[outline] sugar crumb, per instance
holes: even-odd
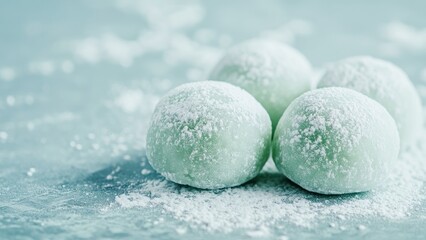
[[[31,168],[26,172],[27,176],[31,177],[36,173],[36,169],[35,168]]]

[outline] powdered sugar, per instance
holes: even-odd
[[[422,193],[423,183],[426,179],[426,164],[423,160],[426,156],[426,145],[423,144],[417,148],[403,154],[398,162],[387,189],[363,194],[336,196],[330,197],[311,194],[294,185],[274,169],[272,161],[268,162],[260,176],[253,181],[240,187],[213,191],[198,190],[193,188],[176,185],[162,178],[146,179],[140,190],[116,197],[116,203],[120,206],[126,208],[136,207],[147,208],[158,208],[178,220],[196,228],[200,228],[209,231],[231,232],[240,229],[246,229],[250,232],[258,229],[273,228],[283,223],[307,228],[315,227],[319,220],[331,218],[339,221],[371,217],[384,220],[393,220],[400,219],[410,216],[413,210],[425,197]]]
[[[145,93],[138,89],[126,89],[114,100],[114,104],[123,110],[124,112],[129,113],[133,113],[141,109],[147,109],[147,112],[151,112],[153,111],[153,107],[157,103],[159,99],[157,96],[150,94]]]

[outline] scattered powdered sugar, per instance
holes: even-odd
[[[159,54],[163,56],[163,60],[167,66],[175,66],[183,64],[187,64],[204,73],[219,57],[223,50],[218,47],[224,35],[213,35],[213,39],[216,44],[208,44],[200,42],[189,35],[190,34],[183,30],[192,29],[202,21],[204,17],[204,9],[199,1],[185,1],[177,3],[170,0],[162,0],[154,4],[149,1],[139,0],[135,1],[123,0],[116,0],[117,9],[127,12],[137,12],[146,22],[146,27],[142,28],[138,36],[132,39],[127,39],[112,33],[107,32],[99,36],[90,36],[83,39],[77,40],[72,43],[72,52],[78,59],[88,63],[95,64],[104,61],[108,61],[126,67],[131,67],[137,60],[146,56],[151,58],[153,54]]]
[[[0,142],[5,141],[8,139],[8,133],[4,131],[0,131]]]
[[[139,89],[124,89],[120,94],[114,101],[114,104],[121,109],[126,113],[133,113],[139,110],[145,109],[149,112],[153,111],[153,107],[159,100],[158,96],[149,93],[145,93]]]
[[[30,168],[26,173],[28,177],[32,177],[36,172],[36,169],[34,168]]]
[[[401,22],[395,21],[389,23],[383,27],[382,32],[387,41],[381,45],[381,49],[384,54],[391,56],[397,56],[401,54],[405,50],[415,53],[417,53],[420,51],[426,51],[426,28],[418,28]]]
[[[10,81],[14,80],[17,74],[15,69],[10,67],[2,67],[4,68],[0,68],[0,79],[1,79],[5,81]]]
[[[117,196],[115,200],[118,205],[125,208],[139,207],[144,208],[157,208],[173,216],[177,220],[208,231],[230,232],[239,229],[247,229],[249,236],[267,235],[268,228],[276,226],[280,223],[287,223],[308,228],[313,227],[322,219],[331,218],[340,221],[359,218],[373,217],[385,220],[396,220],[410,216],[413,209],[426,197],[422,193],[423,183],[426,179],[426,164],[423,160],[426,156],[426,145],[422,144],[409,152],[404,153],[398,161],[389,185],[386,189],[367,193],[335,196],[323,196],[309,193],[296,186],[275,170],[273,163],[269,161],[260,175],[253,181],[238,187],[212,191],[200,190],[175,184],[161,178],[150,179],[146,178],[140,190]],[[425,133],[422,142],[426,140]]]

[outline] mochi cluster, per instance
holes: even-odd
[[[363,192],[384,187],[401,149],[406,149],[416,142],[423,122],[421,101],[405,72],[392,63],[366,56],[349,58],[333,63],[318,82],[317,89],[311,90],[311,65],[299,51],[282,43],[261,39],[253,39],[232,47],[213,68],[209,80],[184,84],[168,92],[158,104],[153,114],[147,136],[147,156],[151,166],[166,178],[176,183],[204,189],[214,189],[238,186],[256,177],[269,157],[272,147],[272,158],[279,171],[292,181],[308,191],[324,194],[339,194]]]

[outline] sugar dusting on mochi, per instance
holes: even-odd
[[[318,88],[329,87],[346,87],[360,92],[379,102],[385,107],[395,120],[397,124],[400,135],[402,148],[407,148],[418,140],[423,121],[421,100],[413,84],[403,70],[392,63],[379,59],[368,56],[357,56],[341,60],[335,63],[327,70],[318,83]]]
[[[275,132],[273,143],[273,158],[279,170],[287,177],[300,186],[310,191],[325,194],[340,194],[362,192],[385,187],[389,175],[398,156],[400,143],[397,127],[394,120],[382,105],[368,97],[351,89],[335,87],[318,89],[305,93],[293,101],[287,109],[280,121]]]
[[[205,189],[211,189],[235,186],[239,185],[251,179],[257,175],[268,158],[271,138],[271,122],[267,113],[263,108],[252,96],[242,89],[225,82],[201,81],[182,85],[169,92],[159,103],[154,112],[147,136],[147,157],[153,168],[159,172],[168,179],[177,183]]]
[[[273,127],[274,129],[284,111],[293,99],[310,89],[311,81],[311,65],[304,55],[296,49],[285,44],[272,40],[258,38],[246,41],[235,46],[230,49],[215,66],[210,74],[209,79],[228,82],[240,87],[246,90],[254,96],[265,108],[271,117]]]

